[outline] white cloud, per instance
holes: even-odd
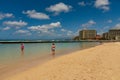
[[[61,27],[61,23],[59,22],[55,22],[57,23],[53,23],[41,25],[28,27],[28,29],[32,30],[33,31],[39,31],[43,33],[47,33],[54,32],[54,30],[52,29]]]
[[[106,22],[111,23],[112,23],[112,20],[109,20]]]
[[[26,11],[23,11],[23,14],[27,14],[30,18],[39,19],[50,19],[50,18],[47,14],[39,12],[37,12],[34,10],[27,10],[29,11],[24,12]]]
[[[65,3],[60,2],[60,3],[53,5],[52,5],[49,7],[45,9],[50,12],[54,12],[55,14],[56,15],[57,15],[62,12],[69,12],[71,10],[72,6],[64,4]]]
[[[96,24],[96,22],[92,20],[90,20],[86,23],[82,24],[82,27],[86,29],[87,28],[91,26]]]
[[[27,25],[27,23],[21,20],[19,21],[7,21],[3,22],[4,25],[16,27],[17,28],[22,27]]]
[[[5,18],[9,18],[14,17],[12,13],[0,13],[0,20]]]
[[[27,35],[31,35],[31,34],[28,30],[18,30],[14,33],[17,34]]]
[[[71,31],[67,31],[67,36],[73,36],[73,32]]]
[[[73,31],[67,30],[62,28],[61,31],[64,33],[62,34],[65,38],[65,35],[67,37],[71,37],[75,36],[75,33],[71,32]]]
[[[94,6],[99,9],[103,9],[104,11],[108,11],[110,9],[109,4],[110,4],[109,0],[96,0]]]
[[[97,34],[101,35],[106,32],[110,29],[110,26],[103,26],[105,27],[101,26],[99,27],[104,27],[99,29]]]
[[[8,30],[11,29],[9,28],[11,27],[6,27],[1,30],[5,30],[3,31]]]
[[[66,32],[68,30],[62,29],[61,30],[62,32]]]
[[[81,2],[79,2],[78,5],[82,6],[86,6],[85,2],[83,1]]]
[[[61,25],[61,23],[59,22],[55,22],[57,23],[51,23],[50,26],[55,27],[60,27]]]
[[[116,24],[113,28],[114,29],[120,29],[120,23]]]
[[[88,23],[92,25],[95,24],[96,24],[96,22],[92,20],[91,19]]]
[[[109,26],[105,26],[104,28],[103,26],[102,32],[103,30],[107,30],[111,27]]]

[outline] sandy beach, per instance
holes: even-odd
[[[119,80],[120,78],[120,42],[116,42],[114,43],[104,43],[98,46],[93,47],[91,48],[78,51],[56,58],[53,59],[45,63],[31,68],[27,70],[13,75],[13,76],[8,77],[7,76],[5,80]]]

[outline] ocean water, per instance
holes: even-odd
[[[23,45],[25,46],[24,53],[22,53],[20,48],[20,44],[0,44],[0,63],[4,63],[2,64],[7,63],[5,64],[9,63],[14,62],[12,63],[19,61],[24,55],[24,59],[27,59],[25,60],[30,59],[39,58],[40,56],[44,56],[51,55],[51,43],[27,43]],[[56,55],[60,55],[74,51],[79,50],[85,48],[86,48],[97,45],[99,43],[97,42],[75,42],[71,43],[55,43],[56,47]]]
[[[51,53],[51,44],[53,43],[27,43],[23,45],[25,46],[24,53],[20,51],[22,50],[20,48],[21,44],[0,44],[0,73],[6,72],[1,70],[5,69],[4,70],[8,69],[8,67],[15,65],[22,64],[23,64],[23,65],[27,63],[31,64],[31,61],[35,62],[37,60],[41,61],[45,59],[43,58],[48,58],[52,56]],[[55,43],[56,47],[55,56],[58,56],[73,52],[74,51],[80,50],[86,48],[87,48],[98,45],[100,43],[96,42],[73,42],[71,43]]]

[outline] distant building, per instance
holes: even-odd
[[[97,40],[101,40],[102,39],[101,35],[96,35],[95,39]]]
[[[109,33],[107,32],[105,33],[103,33],[102,38],[104,40],[109,40]]]
[[[96,38],[97,31],[95,30],[82,30],[79,32],[79,36],[80,40],[92,40]]]
[[[113,29],[109,30],[109,39],[112,40],[120,40],[120,29]]]

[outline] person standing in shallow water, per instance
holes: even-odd
[[[24,45],[25,44],[21,43],[21,48],[20,46],[21,50],[21,56],[25,55],[24,54]]]
[[[24,44],[22,42],[21,46],[21,50],[23,53],[24,49]]]
[[[55,54],[55,44],[53,42],[51,48],[52,53],[53,57]]]

